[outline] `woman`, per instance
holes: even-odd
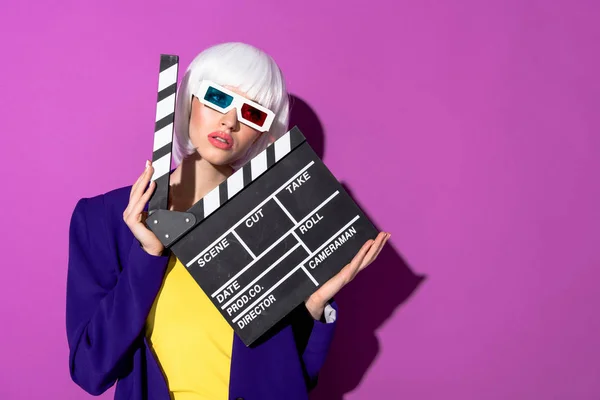
[[[246,348],[176,257],[165,249],[154,233],[145,226],[147,203],[155,187],[152,164],[147,161],[145,170],[133,185],[90,198],[79,199],[71,218],[67,291],[67,332],[70,351],[70,372],[73,380],[90,394],[101,394],[117,382],[115,399],[261,399],[306,399],[324,361],[333,335],[337,307],[331,298],[362,269],[374,260],[389,237],[387,233],[380,233],[376,239],[367,241],[354,259],[329,281],[323,285],[256,346]],[[178,90],[174,150],[177,167],[170,175],[169,210],[185,211],[287,130],[289,104],[282,73],[270,56],[251,46],[240,43],[226,43],[206,49],[192,61]],[[224,114],[202,103],[199,92],[203,81],[211,81],[272,111],[274,118],[268,131],[262,132],[251,125],[253,115],[239,114],[236,108]]]

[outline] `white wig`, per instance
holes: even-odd
[[[192,95],[204,79],[211,80],[221,85],[234,87],[244,92],[252,99],[275,113],[275,118],[269,131],[262,134],[243,156],[232,165],[233,169],[238,169],[268,146],[270,142],[275,141],[287,131],[289,116],[289,99],[282,73],[279,67],[271,57],[260,49],[244,43],[224,43],[210,47],[198,54],[190,64],[182,80],[178,90],[175,114],[174,158],[177,165],[181,163],[182,159],[196,151],[189,138],[189,126]]]

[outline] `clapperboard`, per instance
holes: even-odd
[[[375,238],[378,232],[311,148],[298,128],[293,128],[242,167],[185,212],[167,211],[178,62],[178,56],[161,55],[159,87],[153,154],[154,176],[157,186],[149,204],[149,215],[146,224],[179,259],[246,345],[249,346],[306,299],[347,264],[367,240]]]

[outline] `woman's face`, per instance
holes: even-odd
[[[259,136],[260,132],[238,121],[237,112],[235,108],[224,114],[202,104],[197,98],[193,96],[192,101],[189,131],[190,140],[202,158],[214,165],[230,165],[245,155],[247,151]],[[224,86],[236,93],[248,98],[245,93],[229,86]]]

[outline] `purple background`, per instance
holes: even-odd
[[[340,329],[313,399],[487,399],[600,399],[600,271],[599,94],[599,4],[594,1],[363,1],[261,1],[245,2],[155,1],[49,2],[4,1],[0,14],[2,62],[0,68],[2,180],[2,288],[0,292],[0,399],[91,399],[69,379],[64,321],[68,222],[76,200],[134,182],[151,152],[159,53],[180,54],[182,70],[201,49],[222,41],[243,40],[266,50],[281,64],[291,92],[297,97],[294,117],[328,165],[377,225],[394,235],[379,260],[340,293]]]

